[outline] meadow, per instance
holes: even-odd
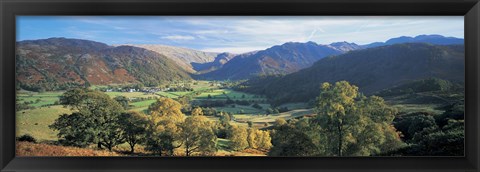
[[[31,144],[23,143],[18,146],[22,155],[35,155],[35,151],[23,150],[27,146],[31,146],[42,152],[46,150],[57,148],[49,146],[47,143],[52,143],[56,141],[58,132],[48,127],[62,114],[71,114],[72,110],[62,105],[58,105],[59,99],[63,92],[31,92],[22,90],[17,93],[19,103],[27,102],[35,108],[23,110],[17,112],[17,130],[16,134],[18,137],[27,134],[35,138],[39,144]],[[263,96],[236,91],[226,88],[219,88],[218,84],[213,84],[206,81],[196,81],[196,84],[190,83],[194,91],[160,91],[153,94],[140,92],[117,92],[113,91],[107,92],[103,92],[112,98],[123,96],[130,100],[128,111],[134,111],[147,113],[148,106],[156,101],[156,98],[165,97],[176,99],[188,95],[193,95],[192,101],[217,100],[228,100],[264,101],[266,100]],[[273,115],[265,115],[265,110],[272,107],[267,103],[259,103],[260,108],[244,105],[238,105],[219,107],[214,108],[219,112],[225,112],[232,113],[235,118],[231,123],[243,126],[248,126],[247,121],[253,122],[255,128],[261,128],[272,125],[276,118],[284,118],[288,119],[300,116],[306,112],[311,113],[311,110],[305,109],[300,109]],[[218,138],[217,143],[218,155],[225,156],[229,155],[242,156],[265,156],[265,152],[261,152],[252,150],[239,151],[235,151],[229,148],[229,140],[224,138]],[[80,149],[70,149],[66,148],[58,151],[58,155],[78,155],[78,152],[85,152],[85,154],[102,155],[119,155],[117,154],[105,154],[101,152],[84,151]],[[116,146],[115,151],[120,154],[129,148],[127,143]],[[208,119],[218,121],[219,117],[208,116]],[[302,107],[298,105],[285,105],[291,108]],[[103,88],[100,86],[93,86],[92,89]],[[71,150],[66,152],[63,150]]]

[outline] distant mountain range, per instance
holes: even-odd
[[[17,42],[17,80],[20,87],[33,90],[44,89],[48,90],[63,89],[71,86],[86,85],[98,85],[136,83],[142,83],[146,85],[153,85],[181,79],[234,80],[247,79],[258,76],[279,75],[288,75],[310,67],[319,60],[336,56],[342,57],[360,51],[365,51],[373,48],[395,44],[422,42],[437,45],[463,44],[463,39],[433,35],[422,35],[414,37],[401,37],[389,39],[385,42],[380,42],[364,45],[346,42],[337,42],[326,45],[318,44],[314,42],[299,43],[295,42],[289,42],[266,49],[242,54],[204,52],[186,48],[161,45],[120,45],[110,46],[106,44],[93,41],[62,38],[55,38]],[[367,64],[371,61],[361,61]],[[406,52],[394,52],[402,54]],[[353,63],[345,60],[348,64]]]
[[[202,75],[198,78],[204,79],[223,80],[232,80],[247,79],[254,76],[261,75],[288,74],[310,66],[315,62],[324,57],[332,55],[336,55],[344,53],[342,49],[329,45],[320,45],[313,42],[299,43],[290,42],[282,45],[274,46],[265,50],[262,50],[255,53],[243,54],[236,56],[219,69]]]
[[[401,43],[428,43],[438,45],[445,45],[460,44],[464,44],[464,39],[457,38],[453,37],[445,37],[441,35],[418,35],[420,36],[413,37],[403,36],[395,38],[390,39],[385,42],[377,42],[365,45],[362,45],[363,48],[369,48],[388,45],[396,44]]]
[[[326,57],[318,61],[310,67],[288,75],[282,76],[268,76],[249,80],[242,88],[246,91],[266,95],[278,104],[289,102],[304,102],[312,99],[319,94],[320,84],[324,82],[333,82],[345,80],[359,87],[361,92],[368,94],[414,80],[416,80],[435,77],[458,83],[464,83],[464,46],[460,44],[458,45],[436,45],[424,43],[403,43],[353,51],[337,56]]]
[[[191,79],[190,75],[173,61],[165,56],[152,51],[141,48],[129,46],[121,46],[113,47],[102,43],[91,41],[75,39],[55,38],[30,41],[23,41],[17,42],[16,61],[17,83],[19,87],[30,90],[52,90],[65,89],[73,86],[86,85],[99,85],[116,84],[139,83],[152,86],[164,82],[187,79]]]
[[[409,43],[420,42],[440,45],[463,44],[463,39],[448,37],[444,37],[440,35],[422,35],[414,37],[401,37],[389,39],[385,42],[380,42],[364,45],[358,45],[354,43],[344,42],[338,42],[327,45],[317,44],[313,42],[301,43],[290,42],[253,53],[247,54],[242,54],[235,57],[218,70],[203,74],[197,77],[201,79],[218,80],[224,80],[228,79],[232,80],[247,79],[255,76],[264,75],[268,75],[289,74],[311,66],[315,62],[325,57],[329,56],[342,54],[351,51],[382,46],[403,43]]]

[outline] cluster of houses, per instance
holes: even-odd
[[[117,88],[119,89],[109,88],[104,91],[107,92],[140,92],[153,94],[157,92],[164,91],[168,91],[171,89],[169,88],[163,88],[149,87],[145,87],[140,89],[130,88]]]

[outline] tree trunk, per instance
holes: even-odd
[[[107,146],[109,151],[111,152],[112,150],[112,144],[110,142]]]
[[[98,141],[97,146],[99,149],[102,149],[102,145],[100,141],[99,143]]]
[[[130,154],[133,154],[134,152],[134,148],[135,144],[130,144],[131,149]]]

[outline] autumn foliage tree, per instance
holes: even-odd
[[[170,156],[174,155],[174,149],[178,148],[183,144],[180,138],[181,130],[180,124],[185,120],[185,115],[181,111],[181,104],[172,99],[168,98],[158,98],[157,101],[151,104],[148,109],[149,113],[148,117],[147,132],[146,150],[151,151],[158,155],[163,155]]]
[[[248,148],[250,148],[262,150],[269,150],[272,146],[270,134],[268,131],[264,131],[254,128],[248,128],[247,131],[247,136]]]
[[[358,92],[358,87],[351,85],[345,81],[341,81],[332,85],[328,83],[323,83],[315,107],[316,117],[310,119],[306,118],[298,120],[291,120],[287,121],[280,119],[275,122],[272,139],[273,147],[268,155],[281,156],[360,156],[378,155],[382,153],[393,151],[404,146],[404,144],[400,139],[400,135],[392,124],[396,110],[387,106],[382,98],[375,96],[367,97]]]
[[[328,83],[322,83],[321,92],[317,98],[316,111],[319,124],[322,129],[320,134],[325,136],[330,139],[323,140],[326,146],[324,152],[326,155],[337,156],[347,156],[351,155],[358,156],[366,156],[379,153],[400,147],[401,143],[399,135],[391,124],[394,118],[395,109],[388,107],[384,102],[382,98],[376,96],[366,97],[358,93],[358,87],[351,85],[345,81],[341,81],[332,85]]]
[[[216,151],[216,142],[217,138],[212,128],[212,124],[208,120],[203,114],[201,108],[197,107],[192,110],[191,116],[187,117],[181,126],[182,130],[180,137],[185,151],[185,155],[188,156],[200,155],[207,156],[213,155]]]
[[[231,125],[230,127],[227,135],[231,142],[231,143],[230,147],[234,150],[238,151],[243,150],[249,146],[249,144],[247,140],[248,134],[247,128],[236,125]]]

